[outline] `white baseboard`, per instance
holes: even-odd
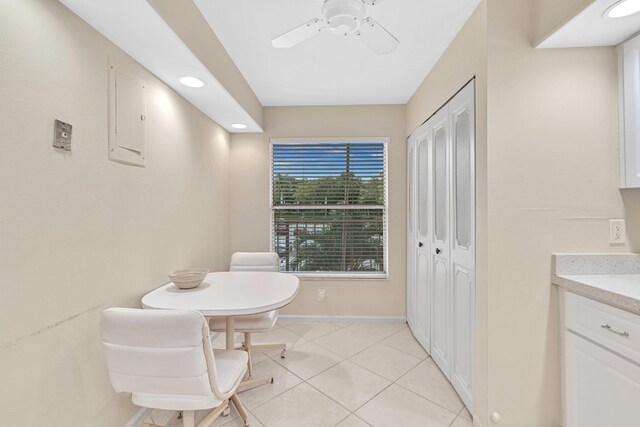
[[[132,418],[129,422],[126,423],[124,427],[139,427],[150,414],[152,410],[148,408],[141,408]]]
[[[319,315],[279,315],[278,319],[283,321],[300,322],[308,321],[319,322],[346,323],[396,323],[405,322],[406,318],[402,316],[341,316]]]

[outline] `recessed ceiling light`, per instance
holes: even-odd
[[[236,123],[231,125],[231,127],[235,129],[246,129],[247,127],[247,125],[240,123]]]
[[[619,18],[624,17],[640,12],[640,0],[622,0],[617,2],[608,9],[605,13],[608,17],[615,18]]]
[[[191,76],[186,76],[181,78],[180,77],[179,82],[183,85],[192,88],[200,88],[204,86],[205,86],[205,82],[198,78]]]

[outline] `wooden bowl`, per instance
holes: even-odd
[[[183,289],[192,289],[198,287],[203,281],[209,272],[209,270],[205,269],[184,269],[180,270],[177,270],[168,274],[169,278],[178,288]]]

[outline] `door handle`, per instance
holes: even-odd
[[[440,254],[441,253],[441,249],[437,248],[436,249],[436,254]]]
[[[423,247],[423,243],[421,242],[419,242],[418,246],[421,247]]]

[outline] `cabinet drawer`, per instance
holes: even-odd
[[[640,363],[640,316],[576,294],[565,292],[565,327],[636,362]]]

